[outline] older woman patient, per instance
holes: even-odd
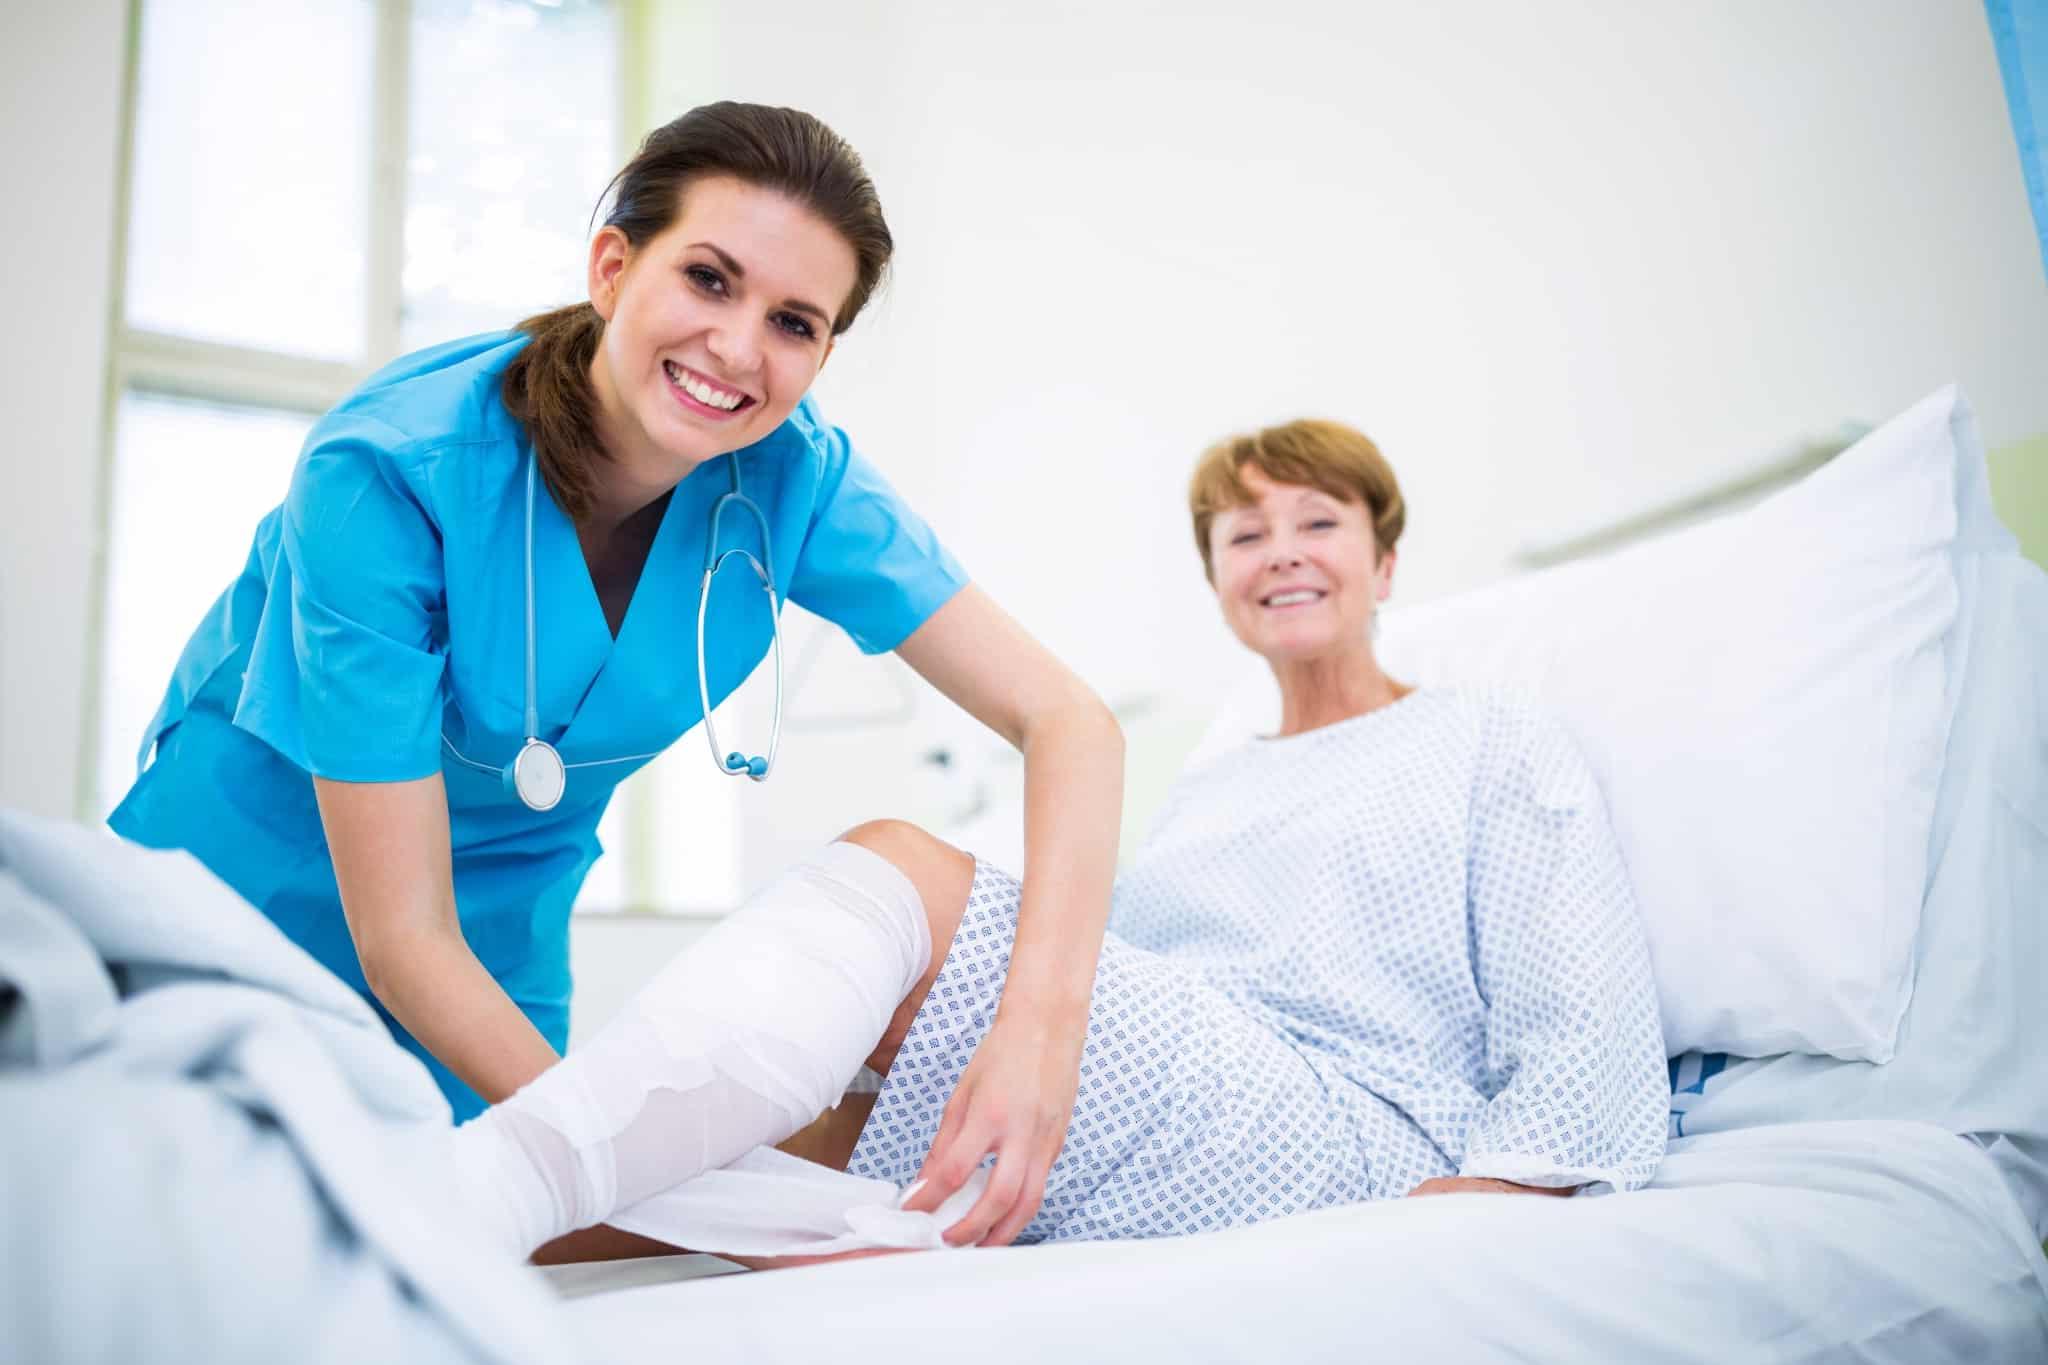
[[[1098,962],[1073,1123],[1042,1191],[1018,1188],[1021,1164],[999,1159],[988,1196],[948,1234],[954,1242],[1162,1236],[1229,1226],[1338,1204],[1459,1190],[1549,1194],[1642,1185],[1662,1154],[1668,1100],[1663,1049],[1645,941],[1600,792],[1563,731],[1526,705],[1494,695],[1407,687],[1384,673],[1372,650],[1374,613],[1390,593],[1405,508],[1392,471],[1369,439],[1336,423],[1301,421],[1221,442],[1200,460],[1189,496],[1196,542],[1227,625],[1274,670],[1283,703],[1280,729],[1183,777],[1116,890],[1112,931]],[[510,1239],[530,1247],[763,1143],[781,1141],[833,1104],[862,1061],[886,1078],[869,1114],[841,1106],[806,1137],[805,1151],[861,1174],[952,1189],[968,1172],[923,1169],[935,1138],[958,1120],[946,1102],[1009,992],[1033,988],[1010,974],[1018,882],[914,827],[889,821],[852,831],[671,964],[593,1043],[460,1134],[510,1211]]]

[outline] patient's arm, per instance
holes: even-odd
[[[1426,1180],[1409,1192],[1409,1197],[1471,1192],[1568,1196],[1576,1192],[1579,1186],[1544,1187],[1525,1185],[1498,1179],[1451,1176]]]
[[[1468,1130],[1458,1162],[1460,1176],[1560,1188],[1605,1182],[1626,1190],[1646,1183],[1663,1151],[1669,1088],[1647,947],[1622,858],[1593,774],[1563,731],[1553,723],[1504,711],[1489,722],[1498,729],[1475,791],[1468,884],[1475,981],[1487,1006],[1485,1073],[1479,1084],[1489,1101]]]

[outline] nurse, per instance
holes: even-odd
[[[774,579],[773,596],[739,556],[714,578],[704,613],[701,688],[715,707],[771,648],[770,604],[786,597],[838,624],[867,652],[894,651],[944,694],[1021,749],[1026,763],[1027,853],[1016,952],[993,1031],[954,1094],[946,1137],[931,1153],[971,1165],[992,1151],[1014,1206],[977,1211],[981,1228],[1027,1219],[1067,1128],[1110,889],[1121,783],[1122,737],[1103,703],[977,589],[928,528],[805,394],[880,280],[893,246],[874,188],[851,147],[814,118],[793,110],[727,103],[697,108],[652,134],[612,184],[612,208],[588,250],[588,302],[398,359],[322,419],[308,436],[283,503],[259,523],[246,567],[198,624],[144,740],[142,772],[109,823],[143,845],[187,849],[371,1002],[439,1080],[459,1119],[506,1098],[558,1058],[569,1028],[568,917],[614,786],[704,719],[696,659],[699,598],[717,500],[738,485],[763,515],[729,503],[719,521],[717,550],[745,549]],[[726,771],[761,776],[764,736],[727,737],[753,747]],[[536,739],[560,757],[519,764],[520,791],[507,772]]]

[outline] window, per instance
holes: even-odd
[[[297,0],[286,7],[253,0],[145,0],[140,9],[119,320],[113,351],[113,444],[95,742],[96,816],[112,808],[132,780],[137,747],[186,639],[244,563],[257,522],[280,501],[310,422],[376,367],[403,351],[512,323],[580,296],[590,210],[620,158],[621,14],[607,0]],[[729,792],[671,781],[661,790],[703,836],[688,869],[665,867],[649,831],[673,822],[653,814],[659,771],[623,787],[599,834],[608,848],[578,905],[717,904],[737,879]]]
[[[413,0],[400,351],[408,351],[453,337],[503,328],[518,318],[583,296],[586,227],[595,199],[617,167],[620,139],[609,93],[619,89],[617,19],[609,6],[433,0]]]
[[[109,517],[99,753],[96,773],[102,813],[112,807],[134,777],[142,735],[164,692],[172,667],[202,615],[243,567],[257,521],[278,502],[295,454],[313,420],[310,414],[280,408],[195,401],[131,389],[121,396],[115,413],[115,468]],[[195,468],[206,471],[202,481],[188,477]]]
[[[134,120],[124,310],[127,327],[145,336],[183,339],[359,366],[370,357],[368,285],[375,90],[376,10],[359,0],[319,0],[286,6],[182,2],[144,4]]]

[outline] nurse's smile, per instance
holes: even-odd
[[[745,392],[722,385],[699,372],[672,361],[663,361],[663,367],[673,393],[685,409],[718,420],[729,419],[753,406],[756,400]]]

